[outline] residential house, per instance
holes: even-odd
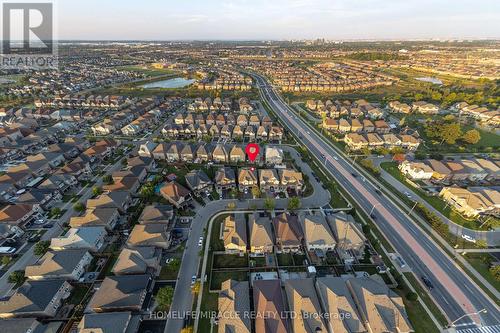
[[[92,297],[85,312],[95,312],[99,313],[103,312],[126,311],[139,312],[142,308],[147,292],[151,289],[152,281],[152,277],[148,274],[142,275],[126,275],[110,276],[106,277]]]
[[[271,226],[271,221],[268,217],[260,216],[257,212],[249,216],[249,237],[250,253],[254,255],[262,255],[272,253],[274,248]]]
[[[125,213],[129,206],[132,201],[130,193],[127,191],[114,191],[102,194],[94,199],[88,199],[86,203],[87,209],[92,208],[116,208],[121,213]]]
[[[300,219],[306,247],[308,251],[317,251],[318,255],[322,252],[330,251],[334,250],[336,243],[334,236],[324,216],[320,214],[306,214],[300,216]]]
[[[267,146],[265,149],[265,162],[267,165],[271,165],[282,164],[284,155],[282,149],[275,147],[271,147]]]
[[[322,277],[316,279],[316,287],[319,299],[323,309],[328,315],[327,325],[328,327],[328,332],[352,332],[361,333],[367,332],[359,313],[353,297],[347,286],[344,278],[340,277]]]
[[[102,207],[96,208],[88,208],[83,216],[74,216],[70,218],[69,225],[73,228],[101,226],[105,228],[109,232],[113,230],[119,221],[120,216],[118,208],[108,207],[110,208]]]
[[[403,161],[397,168],[407,177],[413,180],[429,180],[433,177],[434,172],[432,168],[426,164],[422,162],[417,162]]]
[[[292,169],[280,169],[279,171],[280,187],[281,191],[286,191],[288,192],[293,191],[298,194],[300,194],[304,188],[305,183],[303,177],[302,173]]]
[[[280,181],[278,177],[278,172],[274,169],[260,169],[259,172],[259,178],[260,190],[263,192],[272,192],[279,191],[280,189]]]
[[[173,206],[156,203],[151,204],[153,205],[149,205],[144,208],[139,218],[139,223],[143,224],[156,223],[170,224],[174,216]]]
[[[227,167],[221,167],[221,168],[217,170],[215,178],[215,184],[216,190],[219,195],[222,195],[224,191],[228,191],[234,188],[236,188],[236,179],[234,169]]]
[[[107,235],[106,229],[102,226],[86,226],[88,227],[74,228],[70,228],[63,236],[51,238],[50,248],[56,250],[79,249],[87,250],[95,253],[100,251],[106,243],[105,239]]]
[[[288,214],[284,212],[275,217],[273,220],[273,225],[276,242],[277,252],[282,252],[287,253],[292,252],[294,253],[301,252],[301,247],[303,239],[303,236],[301,228],[299,224],[297,216]]]
[[[340,212],[335,214],[327,216],[327,221],[335,236],[337,247],[336,249],[339,256],[345,263],[353,263],[355,258],[359,260],[363,258],[367,239],[363,233],[360,225],[355,222],[351,215],[349,215],[344,212]]]
[[[42,281],[27,281],[10,295],[5,297],[0,300],[0,318],[34,317],[39,318],[54,318],[64,299],[68,298],[73,288],[67,281],[59,280],[44,280]]]
[[[232,163],[240,163],[245,162],[246,158],[245,152],[243,151],[242,147],[238,145],[234,145],[230,151],[229,156],[229,161]]]
[[[41,208],[37,205],[27,204],[16,204],[14,205],[8,205],[4,207],[0,210],[0,225],[8,225],[13,227],[22,228],[28,223],[42,217],[41,212],[42,212]]]
[[[128,248],[124,248],[120,253],[111,271],[115,275],[134,275],[150,273],[158,273],[161,267],[160,262],[162,257],[160,248],[153,247],[140,247],[132,249]]]
[[[445,164],[440,161],[432,159],[430,159],[425,162],[429,165],[433,172],[432,174],[432,178],[439,181],[446,181],[450,179],[451,175],[451,171]]]
[[[269,280],[257,280],[253,281],[253,298],[255,313],[255,333],[267,333],[271,332],[276,333],[286,333],[290,332],[284,305],[280,280],[276,279]]]
[[[139,224],[135,225],[130,233],[127,243],[128,246],[133,248],[138,247],[155,247],[159,248],[168,249],[170,245],[171,241],[171,235],[169,230],[169,226],[162,223],[149,223],[147,224]]]
[[[348,288],[356,304],[360,315],[359,317],[366,327],[368,332],[393,332],[404,333],[415,332],[411,326],[401,297],[391,290],[384,284],[369,278],[349,278],[346,282]]]
[[[148,141],[143,144],[141,144],[138,151],[138,155],[144,157],[152,157],[155,149],[158,145],[157,143],[150,141]]]
[[[291,327],[293,332],[313,333],[324,332],[328,332],[321,316],[322,311],[320,303],[315,290],[314,280],[311,278],[304,278],[302,279],[289,279],[284,282],[285,290],[288,302],[288,308],[290,312],[295,314],[291,319]]]
[[[59,251],[47,251],[35,264],[26,266],[25,273],[25,277],[31,280],[44,280],[59,279],[77,281],[85,272],[87,267],[91,262],[93,258],[91,254],[85,249],[67,249]]]
[[[213,187],[213,183],[203,170],[193,170],[189,172],[185,175],[186,184],[189,188],[195,195],[199,195],[203,192],[208,193],[212,191]]]
[[[245,314],[250,312],[250,304],[249,283],[246,281],[237,281],[230,279],[222,282],[220,291],[218,297],[218,312],[226,315],[221,316],[218,323],[218,333],[226,333],[230,332],[239,333],[251,333],[251,318]]]
[[[135,333],[139,331],[140,318],[138,315],[134,315],[130,312],[110,312],[106,313],[92,313],[84,314],[77,327],[77,333],[105,333],[109,332],[126,333]]]
[[[500,192],[498,187],[470,187],[466,189],[454,186],[450,187],[444,187],[439,194],[440,196],[460,213],[468,217],[476,217],[481,214],[484,214],[498,212],[500,208]]]
[[[212,152],[212,159],[214,163],[219,163],[223,164],[227,162],[228,160],[228,155],[226,149],[223,145],[217,144],[219,145],[216,145]]]
[[[160,194],[168,201],[177,208],[181,208],[189,203],[191,199],[191,195],[189,190],[184,187],[176,182],[169,182],[160,188]]]
[[[252,169],[248,168],[243,168],[239,170],[238,175],[238,186],[240,191],[246,193],[253,188],[253,187],[258,186],[258,181],[254,171]]]
[[[225,252],[231,254],[236,253],[242,255],[247,252],[248,239],[247,238],[247,228],[246,219],[244,214],[231,214],[224,219],[221,230],[221,240],[223,240]]]

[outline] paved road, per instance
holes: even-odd
[[[377,194],[376,189],[368,180],[362,181],[354,167],[334,148],[315,132],[299,117],[295,114],[268,83],[261,77],[255,76],[262,95],[268,102],[288,129],[292,131],[316,158],[327,166],[330,173],[342,187],[348,191],[351,196],[364,211],[368,213],[373,209],[375,221],[386,237],[413,270],[418,277],[424,275],[429,277],[435,286],[431,294],[451,322],[465,314],[476,312],[485,308],[487,312],[479,315],[467,316],[456,323],[473,328],[476,324],[493,325],[500,322],[500,311],[498,307],[454,262],[437,244],[396,205],[386,197]]]
[[[204,234],[207,223],[212,216],[222,211],[228,210],[227,205],[230,202],[235,202],[237,207],[233,210],[249,210],[254,204],[257,209],[264,209],[264,199],[247,200],[241,201],[240,200],[223,200],[211,201],[204,207],[197,209],[197,213],[192,222],[190,232],[182,259],[177,282],[174,293],[174,297],[170,311],[172,317],[166,321],[165,333],[180,332],[183,326],[184,320],[178,318],[183,316],[192,309],[193,299],[190,288],[192,275],[197,275],[200,261],[199,252],[202,248],[198,246],[199,237]],[[304,163],[300,158],[299,154],[292,147],[284,146],[280,148],[289,153],[303,173],[309,176],[309,180],[314,190],[312,195],[301,200],[302,204],[302,208],[314,208],[323,206],[329,203],[330,199],[330,193],[326,190],[316,181],[308,164]],[[276,199],[276,209],[283,209],[287,207],[288,199]]]
[[[412,199],[421,203],[440,217],[449,227],[450,232],[460,238],[464,234],[476,239],[484,239],[491,246],[500,246],[500,230],[490,231],[481,231],[469,229],[459,225],[450,220],[417,194],[413,191],[411,187],[406,186],[386,172],[385,170],[381,169],[381,177],[401,193],[408,192],[412,194]],[[376,158],[377,159],[373,159],[374,163],[378,165],[385,160]]]
[[[9,267],[7,271],[0,279],[0,295],[2,296],[9,292],[14,285],[8,282],[8,278],[11,273],[18,270],[24,270],[26,266],[30,265],[36,262],[40,258],[33,254],[34,246],[31,246],[21,257],[17,259],[15,263]],[[62,217],[55,221],[54,226],[46,231],[40,240],[50,240],[54,237],[58,237],[63,231],[61,225],[69,221],[72,216],[77,215],[73,208],[74,203],[68,202],[61,208],[67,210]],[[92,196],[92,186],[88,187],[84,187],[77,193],[80,197],[79,201],[83,203]],[[105,168],[106,174],[109,174],[121,168],[121,158],[116,163]],[[96,182],[94,186],[98,186],[102,185],[102,176],[96,176],[91,180]]]

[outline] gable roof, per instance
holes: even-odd
[[[138,307],[142,306],[144,299],[143,295],[145,294],[149,286],[151,277],[148,273],[143,275],[131,275],[109,276],[105,278],[100,287],[95,293],[91,299],[88,306],[91,309],[95,309],[110,310],[118,308]]]

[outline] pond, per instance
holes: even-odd
[[[175,78],[171,79],[158,81],[145,84],[140,87],[144,88],[181,88],[187,86],[191,84],[196,80],[192,79],[187,79],[179,77],[180,78]]]

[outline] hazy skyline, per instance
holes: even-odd
[[[150,40],[216,39],[227,40],[298,39],[325,38],[330,39],[406,39],[455,38],[500,38],[500,1],[490,0],[465,1],[397,0],[275,0],[205,0],[171,1],[149,0],[140,2],[129,0],[86,1],[59,0],[55,1],[58,17],[58,39],[125,40],[135,39]]]

